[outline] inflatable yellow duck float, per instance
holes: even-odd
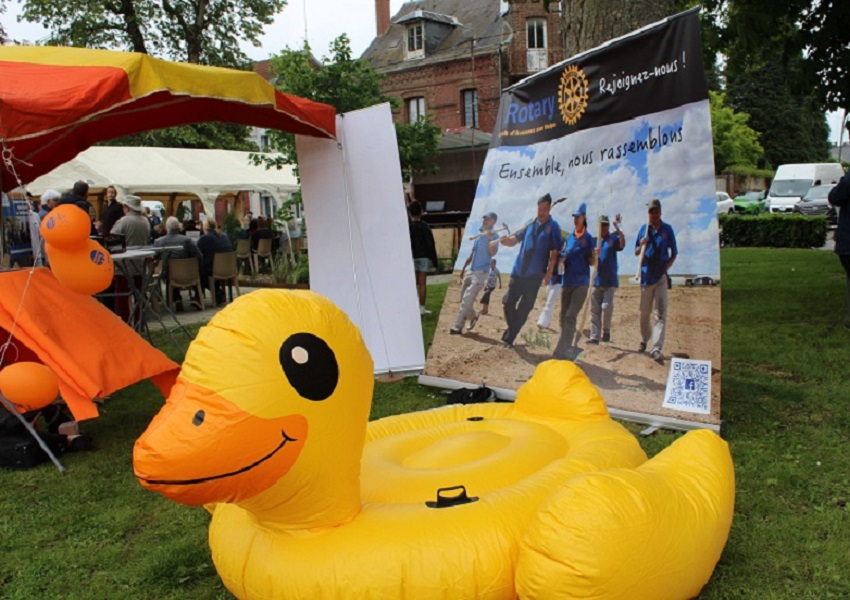
[[[457,405],[368,422],[373,388],[373,363],[356,327],[332,302],[311,292],[270,290],[244,295],[214,317],[192,344],[166,404],[134,446],[134,474],[144,486],[184,505],[206,505],[212,512],[209,538],[214,564],[229,591],[244,599],[424,599],[689,598],[697,595],[712,574],[730,531],[734,502],[734,472],[727,445],[711,431],[689,432],[649,462],[634,437],[609,417],[603,398],[580,369],[568,361],[546,361],[518,391],[515,403]]]

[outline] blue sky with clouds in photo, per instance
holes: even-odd
[[[477,233],[483,213],[494,211],[513,230],[524,224],[536,214],[536,200],[547,192],[554,198],[566,196],[567,200],[553,209],[552,215],[566,231],[573,230],[572,213],[581,202],[586,202],[590,232],[596,236],[599,215],[621,213],[628,249],[632,249],[639,229],[647,217],[646,203],[652,198],[661,198],[663,206],[663,220],[671,224],[675,230],[680,253],[672,275],[719,275],[718,223],[716,216],[711,129],[707,100],[675,109],[640,117],[631,121],[580,131],[564,137],[527,146],[491,149],[487,156],[456,268],[460,268],[471,251],[469,237]],[[507,168],[520,169],[544,164],[553,157],[564,166],[564,174],[515,179],[499,177]],[[611,150],[633,141],[660,138],[654,149],[627,153],[621,158],[611,158]],[[497,262],[500,270],[508,273],[519,249],[500,247]],[[634,274],[637,264],[633,252],[625,251],[620,256],[620,276]],[[671,133],[681,129],[681,141],[671,141]],[[666,133],[667,145],[660,143]]]

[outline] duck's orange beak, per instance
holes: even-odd
[[[252,497],[270,487],[289,471],[296,461],[306,440],[308,428],[306,417],[298,414],[268,419],[250,415],[231,402],[203,387],[179,377],[165,406],[137,441],[134,448],[134,472],[142,485],[175,501],[189,505],[199,505],[211,502],[238,502]]]

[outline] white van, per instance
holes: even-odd
[[[806,164],[788,164],[779,166],[767,195],[765,209],[773,213],[791,213],[795,204],[815,185],[822,185],[835,184],[844,174],[842,166],[838,163],[810,163]]]

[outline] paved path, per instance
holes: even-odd
[[[204,310],[199,310],[193,305],[184,302],[185,310],[175,313],[180,324],[187,325],[198,323],[206,323],[220,310],[227,305],[212,306],[212,302],[209,297],[205,297]],[[438,274],[427,277],[427,285],[435,285],[444,283],[448,283],[451,279],[452,274]],[[163,320],[167,328],[172,328],[176,326],[172,318],[166,312],[163,316]],[[151,319],[148,324],[152,330],[157,329],[162,329],[160,323],[155,319]],[[242,295],[261,288],[240,286],[240,290]]]

